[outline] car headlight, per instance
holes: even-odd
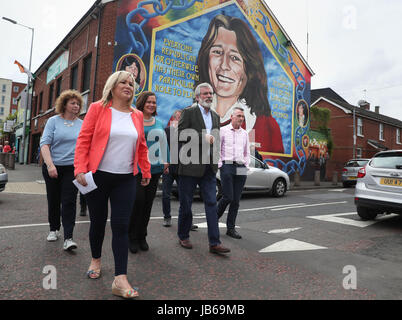
[[[1,164],[0,165],[0,174],[5,173],[6,173],[6,171],[5,167]]]

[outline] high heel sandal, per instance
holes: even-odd
[[[138,289],[139,288],[125,289],[120,288],[116,285],[115,281],[113,281],[112,286],[112,291],[113,295],[119,296],[126,299],[131,299],[135,298],[139,296]]]

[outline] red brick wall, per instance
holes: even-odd
[[[323,100],[315,105],[318,107],[329,109],[331,112],[331,119],[329,124],[334,144],[334,146],[331,158],[327,163],[327,171],[326,169],[327,180],[331,180],[334,171],[338,172],[339,178],[343,167],[344,163],[353,157],[353,113],[346,113],[341,109]],[[363,122],[363,136],[357,136],[356,143],[356,148],[362,148],[362,158],[370,158],[379,151],[367,144],[368,139],[376,140],[390,149],[402,149],[402,145],[396,144],[396,127],[383,123],[384,129],[384,141],[379,141],[379,122],[373,119],[360,117]],[[356,129],[357,127],[357,121],[358,115],[356,115]]]

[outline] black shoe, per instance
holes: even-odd
[[[241,239],[243,237],[234,229],[228,229],[226,235],[227,235],[233,238],[237,239]]]
[[[148,251],[149,249],[149,245],[147,243],[146,239],[142,239],[141,241],[140,239],[139,246],[142,251]]]
[[[129,249],[131,253],[136,254],[138,251],[140,247],[138,242],[136,241],[129,241]]]
[[[190,229],[192,231],[196,231],[198,228],[198,226],[193,224]]]

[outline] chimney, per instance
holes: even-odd
[[[379,114],[380,112],[379,113],[380,106],[375,106],[375,113]]]
[[[370,108],[370,103],[364,100],[359,100],[358,103],[359,107],[365,110],[368,110],[369,112]]]

